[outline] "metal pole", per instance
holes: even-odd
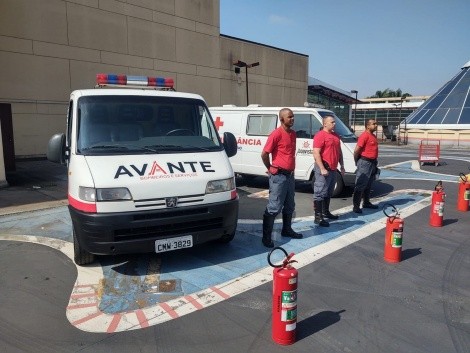
[[[356,91],[355,98],[356,99],[355,104],[354,114],[353,121],[353,130],[355,133],[355,125],[356,119],[357,103],[357,93]]]
[[[405,121],[404,130],[405,130],[404,133],[404,144],[407,145],[407,119],[405,116],[404,123]]]
[[[405,116],[404,123],[404,135],[403,144],[406,145],[407,145],[407,120]],[[401,101],[400,110],[400,119],[401,117],[401,113],[403,101],[406,98],[402,97]]]
[[[401,102],[400,104],[399,115],[398,120],[398,124],[397,141],[397,145],[401,144],[400,143],[401,131],[400,127],[401,121]]]
[[[233,64],[234,65],[239,68],[244,67],[245,67],[246,83],[246,97],[247,107],[249,104],[249,91],[248,72],[248,68],[249,68],[261,65],[260,64],[259,62],[251,63],[253,64],[248,64],[240,60],[236,60],[238,61],[234,61]]]

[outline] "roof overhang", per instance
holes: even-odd
[[[308,88],[308,92],[319,93],[330,98],[332,98],[338,100],[347,104],[358,104],[363,103],[359,100],[354,99],[356,98],[350,96],[334,90],[328,87],[326,87],[322,85],[309,85]]]

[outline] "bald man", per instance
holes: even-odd
[[[281,125],[270,134],[268,138],[261,154],[261,159],[266,167],[269,178],[269,197],[267,206],[263,215],[263,234],[262,241],[263,245],[269,248],[275,247],[272,238],[272,232],[275,219],[278,214],[282,211],[283,225],[281,235],[285,237],[290,237],[296,239],[302,238],[302,234],[296,232],[291,228],[293,214],[295,207],[295,180],[294,176],[296,143],[296,132],[291,128],[294,124],[294,115],[291,109],[287,108],[282,108],[279,113],[279,118]]]

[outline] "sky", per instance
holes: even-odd
[[[416,95],[432,95],[448,81],[458,73],[463,65],[470,61],[470,0],[243,0],[220,0],[220,33],[226,35],[302,54],[309,55],[309,75],[345,91],[358,90],[358,98],[368,97],[388,88]],[[249,58],[239,58],[243,61],[257,60]]]

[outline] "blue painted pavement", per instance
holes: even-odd
[[[142,256],[118,265],[110,259],[101,262],[106,281],[114,281],[103,294],[100,305],[100,310],[109,314],[138,309],[142,302],[149,306],[159,303],[163,295],[165,300],[172,296],[176,297],[191,294],[244,276],[267,266],[267,256],[268,250],[261,243],[261,223],[255,224],[240,220],[235,239],[229,245],[210,244],[195,248],[169,253]],[[280,224],[276,224],[275,244],[284,248],[289,252],[298,253],[341,236],[358,229],[369,223],[383,218],[385,223],[385,216],[381,209],[385,203],[390,203],[399,209],[407,207],[431,195],[428,193],[411,192],[396,195],[379,204],[379,210],[364,210],[363,214],[359,216],[352,212],[344,213],[338,221],[331,222],[329,228],[317,227],[311,218],[297,221],[292,225],[295,230],[303,233],[304,238],[299,240],[286,239],[279,236]],[[148,261],[152,261],[152,257],[158,257],[161,262],[159,281],[167,281],[179,283],[175,293],[169,292],[150,293],[144,290],[146,268]],[[125,276],[115,276],[117,265]]]
[[[381,167],[380,179],[402,179],[425,180],[433,180],[440,181],[438,180],[453,182],[457,182],[458,180],[457,176],[452,175],[433,173],[420,170],[414,170],[412,167],[412,161],[406,162],[389,166]]]

